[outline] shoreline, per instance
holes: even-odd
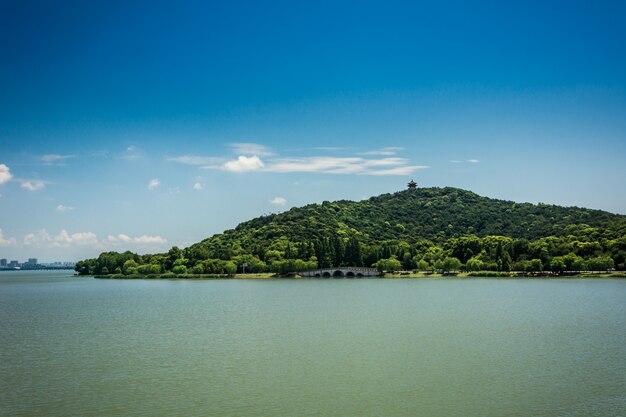
[[[98,275],[74,275],[77,277],[90,277],[98,279],[152,279],[159,280],[163,279],[204,280],[229,279],[322,279],[326,280],[339,279],[349,279],[353,280],[366,279],[423,279],[427,278],[446,279],[452,278],[475,279],[481,278],[496,279],[585,279],[589,278],[598,279],[622,279],[626,278],[626,272],[622,271],[602,273],[586,273],[562,275],[544,274],[527,274],[505,273],[483,271],[479,273],[469,273],[465,272],[453,274],[431,273],[387,274],[375,277],[359,278],[333,277],[317,278],[303,277],[296,275],[280,275],[272,273],[239,274],[231,275],[191,274],[178,275],[174,274],[144,275],[126,275],[120,274]]]

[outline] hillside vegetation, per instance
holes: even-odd
[[[325,202],[292,209],[283,213],[259,217],[239,224],[236,228],[208,238],[185,249],[173,248],[167,253],[153,255],[107,252],[96,258],[77,263],[77,271],[82,274],[186,274],[231,274],[242,272],[245,263],[247,273],[268,271],[284,273],[319,267],[342,266],[373,266],[383,270],[447,270],[532,271],[551,270],[558,273],[564,271],[626,269],[626,217],[598,210],[540,204],[518,203],[487,198],[457,188],[424,188],[380,195],[360,202],[348,201]]]

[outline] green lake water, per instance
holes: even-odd
[[[5,416],[453,416],[626,416],[626,280],[592,279],[549,280],[535,279],[208,280],[200,281],[152,280],[104,280],[71,277],[68,272],[0,272],[0,415]]]

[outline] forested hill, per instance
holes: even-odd
[[[626,223],[626,216],[609,213],[604,211],[542,204],[518,203],[482,197],[472,192],[456,188],[424,188],[380,195],[363,201],[349,201],[325,202],[292,209],[283,213],[260,217],[240,224],[236,229],[227,231],[222,235],[225,239],[266,244],[284,235],[292,242],[332,236],[338,234],[347,237],[357,234],[364,243],[388,240],[398,240],[413,242],[419,239],[427,239],[437,242],[442,242],[449,238],[471,234],[479,236],[497,235],[534,240],[542,237],[567,235],[577,228],[588,226],[599,229],[602,235],[624,235]],[[210,242],[213,236],[202,243]]]
[[[412,189],[373,197],[367,200],[326,202],[291,209],[283,213],[259,217],[239,224],[236,228],[208,238],[185,249],[173,248],[166,254],[146,255],[104,253],[99,258],[80,262],[76,269],[82,273],[141,273],[172,272],[179,275],[186,272],[203,273],[232,273],[246,264],[249,272],[258,271],[286,272],[308,268],[347,265],[382,266],[381,261],[392,260],[384,268],[436,269],[445,258],[462,268],[507,271],[514,269],[527,269],[530,261],[535,261],[533,269],[560,268],[570,270],[596,267],[624,269],[626,260],[626,216],[598,210],[540,204],[518,203],[487,198],[461,189],[447,187]],[[131,259],[130,267],[125,263]]]

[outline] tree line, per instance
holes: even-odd
[[[615,239],[579,240],[574,236],[559,237],[551,236],[533,241],[502,236],[485,236],[468,235],[448,239],[439,244],[427,239],[420,239],[412,243],[398,240],[391,240],[373,244],[365,244],[357,236],[345,237],[335,235],[314,240],[294,242],[283,236],[277,239],[268,247],[254,246],[248,251],[236,242],[223,242],[222,246],[213,241],[206,245],[196,245],[183,249],[174,246],[167,253],[140,255],[130,252],[103,252],[99,257],[78,262],[75,269],[81,274],[98,275],[116,274],[131,275],[153,275],[160,274],[183,275],[187,274],[232,275],[246,271],[252,273],[270,272],[284,274],[317,268],[346,267],[375,267],[382,271],[416,270],[421,271],[496,271],[500,272],[519,271],[531,272],[548,271],[559,273],[566,271],[605,271],[613,269],[626,270],[626,237]]]

